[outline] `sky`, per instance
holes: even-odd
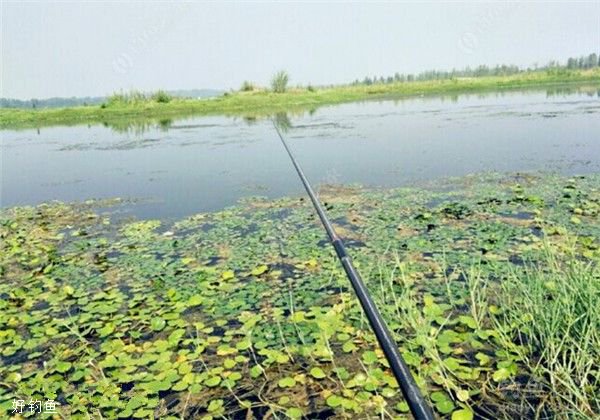
[[[589,2],[437,2],[417,3],[395,2],[368,3],[268,2],[145,2],[138,1],[35,2],[1,0],[1,77],[0,96],[20,99],[80,96],[103,96],[119,90],[137,89],[142,91],[202,88],[237,89],[245,79],[266,86],[276,70],[287,69],[292,84],[315,85],[351,82],[368,76],[418,72],[431,69],[448,69],[479,65],[512,64],[527,66],[600,51],[600,0]]]

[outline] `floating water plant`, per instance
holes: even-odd
[[[223,211],[176,221],[121,221],[97,210],[120,202],[55,203],[1,210],[0,217],[0,413],[11,417],[14,400],[55,400],[58,415],[69,418],[189,417],[208,418],[316,417],[351,418],[408,416],[408,408],[339,266],[306,202],[297,198],[250,200]],[[600,373],[597,368],[600,322],[597,300],[599,293],[600,177],[489,175],[452,179],[419,189],[367,190],[344,188],[323,199],[334,204],[328,212],[340,229],[352,255],[419,386],[439,416],[456,419],[543,416],[591,416],[600,410]]]

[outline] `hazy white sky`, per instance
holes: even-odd
[[[293,84],[322,84],[348,82],[366,76],[391,74],[499,63],[528,65],[600,51],[600,0],[590,2],[534,3],[479,2],[463,3],[448,2],[428,3],[308,3],[174,2],[16,2],[1,0],[1,31],[2,97],[27,99],[32,97],[105,95],[119,89],[238,88],[244,79],[266,84],[277,69],[288,69]]]

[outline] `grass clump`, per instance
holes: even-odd
[[[253,91],[257,89],[257,86],[252,82],[245,80],[242,84],[241,88],[240,89],[241,92],[249,92]]]
[[[278,93],[282,93],[286,92],[289,80],[289,76],[287,72],[283,70],[276,72],[272,79],[271,85],[273,92]]]
[[[158,90],[158,91],[153,94],[152,93],[151,99],[156,102],[161,103],[168,103],[173,99],[172,95],[168,94],[166,91],[162,90]]]
[[[106,103],[101,105],[102,110],[108,107],[114,108],[117,107],[129,107],[136,106],[153,102],[166,104],[173,100],[173,96],[162,89],[150,94],[146,94],[140,91],[134,90],[128,92],[119,91],[112,94],[108,99]]]
[[[501,284],[501,307],[503,311],[499,332],[510,332],[511,337],[505,336],[506,341],[515,341],[522,345],[514,347],[520,354],[524,363],[534,375],[544,381],[549,389],[549,405],[570,407],[573,414],[588,416],[600,409],[600,371],[598,365],[600,358],[600,312],[598,308],[600,293],[600,270],[596,263],[580,261],[573,253],[566,260],[549,250],[543,264],[526,268],[522,273],[513,273]]]
[[[133,90],[129,92],[120,91],[116,92],[109,96],[107,101],[107,105],[112,107],[116,106],[131,105],[136,105],[144,102],[147,100],[145,95],[142,91]]]

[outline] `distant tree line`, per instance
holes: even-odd
[[[120,91],[108,97],[56,97],[45,99],[35,99],[23,100],[7,98],[0,98],[0,108],[50,108],[80,106],[108,104],[108,102],[130,102],[135,99],[142,100],[150,99],[159,102],[169,102],[173,97],[188,98],[198,98],[213,97],[221,95],[223,91],[211,89],[189,89],[183,90],[158,91],[153,93],[141,93],[137,91],[126,92]]]
[[[600,59],[598,54],[592,53],[587,56],[583,56],[576,58],[570,57],[564,65],[554,60],[543,66],[534,65],[533,67],[521,68],[515,65],[497,65],[493,67],[485,65],[481,65],[474,68],[468,67],[461,69],[454,69],[450,71],[429,70],[416,74],[404,74],[396,72],[393,76],[367,76],[362,80],[356,79],[351,85],[366,85],[418,81],[441,80],[469,77],[506,76],[524,72],[539,71],[554,71],[578,69],[588,69],[596,67],[600,67]]]
[[[586,57],[584,56],[577,58],[572,57],[567,60],[566,68],[570,69],[587,69],[600,66],[600,61],[599,57],[596,53],[592,53]]]
[[[102,97],[72,97],[70,98],[54,97],[53,98],[43,99],[35,99],[23,100],[7,98],[0,98],[0,108],[42,108],[61,107],[74,106],[97,105],[103,102],[106,99]]]

